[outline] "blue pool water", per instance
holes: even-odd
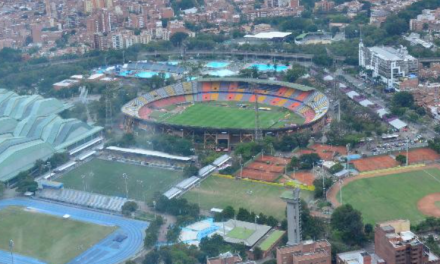
[[[120,71],[119,74],[119,76],[121,76],[125,77],[131,74],[131,71]]]
[[[212,61],[208,63],[207,62],[206,67],[213,68],[222,68],[226,67],[231,63],[227,62]]]
[[[221,70],[209,71],[208,73],[209,75],[219,77],[231,76],[236,74],[236,73],[230,70],[226,69],[219,69]]]
[[[160,74],[156,72],[147,71],[145,72],[141,72],[135,75],[136,77],[141,78],[152,78],[154,76]],[[169,73],[165,73],[165,77],[166,79],[170,77],[170,74]]]
[[[274,71],[276,70],[278,72],[285,71],[288,69],[288,66],[282,65],[277,65],[276,69],[274,68],[276,67],[272,64],[253,64],[247,68],[252,68],[256,67],[259,71]]]

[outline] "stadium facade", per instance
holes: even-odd
[[[38,95],[29,95],[21,96],[5,89],[0,89],[0,182],[10,183],[21,172],[32,168],[37,160],[46,160],[54,154],[58,152],[63,152],[71,150],[97,137],[101,136],[102,127],[91,126],[77,119],[63,119],[58,114],[70,107],[55,98],[44,98]]]
[[[122,111],[126,118],[125,125],[127,130],[137,127],[142,129],[182,136],[204,135],[205,145],[214,147],[221,142],[226,142],[228,148],[235,143],[253,141],[256,133],[254,129],[198,127],[172,124],[157,121],[151,114],[154,110],[173,105],[183,105],[198,102],[221,101],[231,101],[247,103],[253,103],[257,100],[259,105],[282,107],[303,117],[305,121],[304,124],[290,124],[276,128],[261,128],[263,134],[277,136],[306,130],[311,131],[318,131],[325,123],[325,119],[329,106],[329,100],[324,94],[311,87],[292,83],[254,79],[232,78],[208,78],[189,82],[178,83],[154,90],[132,100],[122,107]]]

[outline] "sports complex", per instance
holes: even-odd
[[[2,220],[0,226],[0,263],[33,264],[74,264],[78,263],[109,264],[121,263],[138,252],[143,246],[144,230],[148,227],[148,223],[125,218],[118,216],[35,200],[18,198],[0,201],[0,216]],[[11,255],[10,240],[14,241]]]
[[[325,95],[311,87],[283,82],[253,79],[227,78],[209,78],[175,84],[152,91],[136,98],[123,106],[122,111],[126,117],[126,124],[129,128],[136,126],[143,129],[175,134],[183,136],[198,134],[204,136],[205,146],[228,148],[239,142],[253,141],[256,130],[261,130],[262,134],[280,135],[303,130],[318,130],[324,124],[329,105],[329,101]]]

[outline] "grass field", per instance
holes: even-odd
[[[127,184],[129,192],[129,198],[131,199],[151,201],[155,192],[163,192],[167,190],[182,179],[182,172],[135,165],[128,164],[97,159],[93,160],[67,173],[57,180],[64,183],[64,187],[74,189],[83,190],[84,186],[83,182],[82,175],[86,175],[84,182],[86,186],[86,191],[108,195],[121,196],[126,197],[125,182],[121,174],[126,173],[128,176]]]
[[[264,251],[268,250],[281,236],[285,233],[284,231],[276,230],[271,234],[260,244],[260,248]]]
[[[9,241],[11,238],[14,242],[14,252],[30,257],[42,260],[51,264],[62,264],[66,263],[86,250],[116,230],[118,227],[113,227],[103,226],[61,218],[36,212],[32,212],[20,207],[8,207],[0,211],[0,249],[9,251]]]
[[[204,180],[198,188],[195,188],[185,194],[183,197],[194,203],[199,203],[202,209],[208,210],[214,207],[219,208],[224,208],[229,205],[234,207],[237,211],[241,207],[245,208],[256,213],[263,213],[267,215],[271,215],[279,219],[285,218],[285,202],[279,197],[286,189],[282,187],[268,185],[260,183],[222,178],[211,175],[208,179]],[[312,192],[302,190],[301,195],[307,202],[312,196]]]
[[[426,217],[421,214],[417,208],[417,202],[426,195],[433,193],[440,192],[440,170],[436,169],[428,169],[416,171],[408,172],[379,177],[360,179],[350,183],[342,189],[343,199],[343,204],[348,203],[362,212],[365,223],[375,223],[383,221],[403,218],[404,219],[410,219],[414,224],[422,220]]]
[[[195,126],[218,128],[236,128],[249,129],[255,127],[255,113],[252,105],[245,109],[239,108],[236,106],[237,102],[227,104],[227,102],[221,104],[217,102],[211,102],[209,103],[198,103],[190,106],[181,113],[172,115],[166,113],[162,113],[157,111],[152,113],[152,116],[165,123],[182,125]],[[295,113],[283,108],[271,106],[267,106],[273,110],[269,111],[259,111],[260,121],[261,128],[276,128],[283,127],[287,123],[304,124],[304,118]]]
[[[247,228],[241,227],[235,227],[229,232],[227,234],[228,237],[238,239],[245,240],[251,236],[255,231],[256,230],[245,229]]]

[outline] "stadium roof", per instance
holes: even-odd
[[[239,78],[231,78],[228,77],[224,78],[203,78],[196,81],[203,82],[211,82],[220,81],[241,82],[245,82],[258,84],[273,85],[283,86],[289,88],[295,89],[303,91],[310,91],[315,90],[315,88],[309,87],[307,86],[294,83],[277,81],[274,81],[263,79]]]
[[[223,223],[214,223],[222,228],[216,232],[223,237],[226,242],[236,244],[243,244],[249,247],[252,247],[272,229],[270,226],[258,224],[232,219],[228,221]],[[244,230],[252,230],[253,232],[247,237],[240,238],[234,237],[229,236],[230,232],[236,228],[240,228]]]
[[[271,32],[263,32],[253,35],[246,35],[243,37],[248,38],[265,39],[283,38],[284,38],[292,34],[291,32],[280,32],[275,31]]]
[[[38,95],[20,96],[13,92],[4,89],[0,89],[0,181],[8,181],[12,179],[20,172],[31,168],[37,159],[45,160],[52,156],[54,153],[64,151],[81,142],[89,140],[103,129],[100,127],[93,127],[83,122],[76,119],[61,119],[57,114],[71,107],[56,99],[50,98],[44,98]]]
[[[121,152],[141,155],[158,157],[168,159],[184,161],[189,161],[193,158],[189,157],[185,157],[173,155],[162,152],[149,150],[134,148],[123,148],[112,146],[106,148],[107,150],[111,150]]]

